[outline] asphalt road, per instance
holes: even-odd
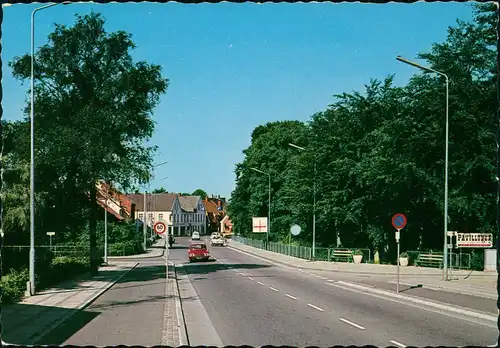
[[[43,338],[40,344],[60,345],[95,346],[107,346],[126,345],[153,346],[162,344],[162,337],[165,297],[165,279],[166,271],[165,260],[161,257],[146,259],[136,259],[140,264],[106,292],[87,308],[60,326],[48,335]]]
[[[204,324],[204,332],[212,328],[223,345],[242,345],[261,346],[270,344],[299,346],[364,345],[387,346],[465,346],[470,345],[487,346],[496,341],[498,335],[495,323],[481,323],[428,309],[415,305],[397,302],[393,299],[377,297],[340,288],[328,282],[328,277],[314,276],[291,269],[273,265],[237,251],[222,247],[209,248],[216,262],[189,264],[187,257],[188,238],[177,238],[177,247],[170,251],[170,260],[176,263],[185,272],[202,306],[189,306],[193,296],[183,301],[184,313],[189,320],[187,327],[191,345],[199,340],[200,330],[195,329]]]

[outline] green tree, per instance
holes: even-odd
[[[96,197],[96,182],[101,179],[117,183],[125,189],[137,180],[142,183],[149,181],[152,165],[152,154],[156,148],[143,145],[153,135],[154,125],[151,115],[168,85],[168,80],[161,76],[161,66],[149,64],[143,61],[133,62],[130,52],[135,46],[130,34],[120,31],[109,33],[105,31],[105,20],[100,14],[92,13],[85,16],[77,16],[73,28],[56,24],[54,32],[49,35],[49,42],[36,51],[35,77],[37,82],[35,94],[36,102],[36,154],[37,172],[48,182],[39,189],[63,190],[71,199],[83,202],[88,212],[91,254],[93,270],[97,270],[95,250],[96,246],[96,215],[98,208]],[[30,78],[30,55],[25,55],[10,62],[14,76],[21,80]]]
[[[155,189],[151,192],[154,193],[168,193],[168,192],[164,187],[160,187],[160,188]]]
[[[197,189],[191,194],[194,196],[199,196],[202,198],[200,199],[205,199],[208,195],[203,189]]]
[[[239,233],[249,233],[252,229],[251,216],[268,216],[268,176],[252,171],[252,167],[256,168],[270,174],[271,178],[271,232],[270,237],[277,240],[286,236],[292,223],[299,223],[304,226],[303,220],[297,221],[296,217],[300,214],[295,207],[303,202],[308,197],[296,197],[289,194],[287,187],[283,186],[294,165],[292,159],[300,153],[290,150],[289,143],[296,142],[303,144],[307,142],[307,127],[303,122],[295,121],[280,121],[268,123],[255,128],[252,134],[250,147],[244,150],[245,158],[243,162],[236,165],[237,185],[231,196],[231,200],[228,209],[228,213],[232,220],[235,230]]]

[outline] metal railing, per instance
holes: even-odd
[[[456,252],[452,252],[448,254],[448,260],[450,268],[464,270],[470,270],[472,267],[472,255],[469,253]],[[443,252],[439,251],[438,252],[430,250],[421,250],[419,251],[411,250],[406,252],[409,258],[409,265],[414,265],[416,260],[417,260],[419,255],[423,254],[438,255],[443,255]],[[439,268],[443,268],[440,265]],[[451,255],[451,260],[449,259]]]
[[[312,247],[286,244],[277,242],[270,242],[269,244],[268,251],[304,259],[312,260]],[[314,260],[323,261],[334,261],[334,254],[335,250],[349,250],[353,252],[357,250],[361,251],[363,254],[362,262],[368,263],[372,263],[372,254],[370,249],[366,248],[327,248],[317,247],[315,251],[316,254]],[[265,249],[265,245],[264,241],[237,236],[236,235],[232,238],[237,242],[256,248]]]

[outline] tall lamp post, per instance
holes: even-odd
[[[268,176],[268,222],[266,240],[266,248],[268,248],[269,242],[269,235],[271,224],[271,175],[268,173],[252,167],[250,169],[257,172]]]
[[[446,82],[446,105],[445,110],[446,114],[445,143],[445,181],[444,204],[444,232],[443,263],[443,280],[446,281],[448,280],[448,253],[447,240],[448,218],[448,155],[449,133],[449,80],[448,76],[444,73],[421,65],[417,63],[410,61],[400,56],[395,57],[399,61],[417,68],[430,73],[434,73],[444,77]]]
[[[314,166],[313,193],[313,221],[312,242],[312,256],[313,260],[315,258],[316,236],[316,214],[315,216],[316,208],[316,160],[314,157]],[[299,146],[292,143],[289,143],[288,145],[301,151],[305,151],[305,148]]]
[[[34,120],[34,56],[35,52],[34,45],[35,19],[35,14],[39,11],[61,4],[65,5],[71,3],[68,1],[61,3],[53,3],[39,7],[33,10],[31,14],[31,59],[30,92],[31,101],[30,110],[30,245],[29,268],[29,291],[30,295],[35,295],[36,291],[35,282],[35,200],[34,177],[34,162],[35,158],[34,147],[34,137],[35,133]]]
[[[144,203],[144,214],[143,233],[143,247],[145,251],[147,247],[147,192],[145,189],[144,196],[144,200],[143,205]],[[153,169],[168,163],[167,161],[166,161],[152,166]]]
[[[107,212],[108,206],[108,190],[110,189],[110,185],[109,187],[106,181],[105,184],[105,196],[104,221],[104,262],[107,266],[108,262],[108,219],[107,221],[108,214],[108,210]]]

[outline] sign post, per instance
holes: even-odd
[[[395,214],[392,218],[392,223],[393,227],[397,230],[395,234],[395,235],[397,246],[397,293],[399,293],[399,289],[400,267],[400,261],[399,257],[400,253],[400,231],[406,226],[407,222],[405,215],[401,214],[397,213],[399,214]]]
[[[167,227],[165,223],[161,221],[159,221],[154,224],[154,230],[158,235],[163,236],[165,233],[167,229]]]
[[[47,234],[49,237],[49,245],[51,251],[52,249],[52,236],[56,235],[55,234],[55,232],[47,232]]]
[[[293,224],[290,229],[289,241],[288,250],[288,255],[291,256],[291,239],[292,235],[295,236],[299,235],[301,231],[301,227],[299,225],[295,224]]]

